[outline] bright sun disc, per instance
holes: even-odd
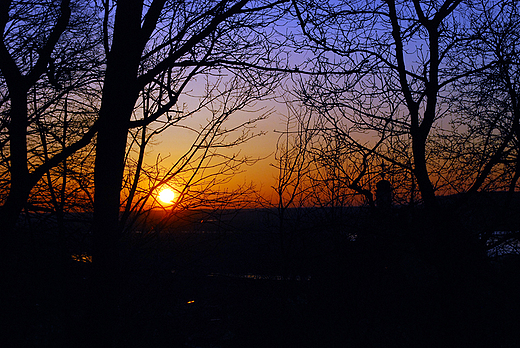
[[[158,199],[162,202],[168,204],[172,204],[175,198],[175,192],[172,190],[168,188],[161,190],[158,196]]]

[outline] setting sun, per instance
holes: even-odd
[[[158,199],[163,203],[170,204],[172,204],[176,196],[175,192],[171,189],[169,188],[165,188],[160,191],[158,195]]]

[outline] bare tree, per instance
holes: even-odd
[[[518,124],[520,115],[518,105],[519,83],[517,69],[519,58],[517,43],[519,32],[518,7],[512,2],[501,2],[489,6],[481,15],[481,25],[473,29],[474,35],[482,38],[481,44],[468,47],[459,54],[470,56],[476,60],[487,62],[490,68],[480,72],[471,78],[461,80],[453,97],[459,116],[453,120],[453,126],[458,132],[456,139],[458,146],[453,147],[463,159],[460,177],[465,178],[467,191],[475,192],[482,188],[490,190],[507,190],[513,193],[518,179]],[[445,148],[445,153],[451,153]]]
[[[117,300],[118,246],[120,235],[119,220],[120,192],[124,175],[124,164],[129,128],[147,125],[157,120],[175,107],[191,82],[202,73],[223,72],[225,68],[236,67],[236,72],[251,82],[258,81],[264,86],[265,74],[261,75],[264,81],[257,79],[258,75],[249,68],[251,64],[265,65],[266,38],[262,33],[266,23],[276,18],[269,15],[270,11],[278,6],[277,2],[255,3],[247,1],[230,1],[184,2],[156,0],[149,3],[124,1],[113,5],[105,2],[105,48],[107,56],[107,65],[99,114],[96,150],[93,235],[94,241],[93,264],[100,296],[96,316],[100,320],[96,325],[104,334],[111,335],[110,321]],[[158,86],[153,113],[142,119],[132,120],[132,115],[140,92],[148,86]],[[252,82],[251,89],[259,88]],[[99,316],[99,312],[107,314]]]
[[[469,206],[469,213],[473,212],[473,216],[467,221],[475,235],[479,235],[483,248],[494,247],[485,244],[496,230],[517,230],[516,209],[512,203],[518,188],[519,168],[519,93],[518,66],[519,60],[518,39],[520,22],[517,3],[509,1],[487,3],[478,17],[472,30],[473,35],[481,38],[480,44],[465,47],[458,55],[468,60],[485,62],[491,67],[472,76],[459,81],[452,97],[453,105],[458,115],[452,121],[452,131],[440,137],[438,149],[448,158],[453,157],[459,158],[450,169],[452,176],[451,181],[458,190],[465,193],[460,201]],[[473,200],[479,202],[486,196],[477,192],[503,191],[491,196],[488,200],[494,199],[494,209],[481,210],[478,204],[472,204]],[[475,209],[479,214],[474,214]]]
[[[459,1],[448,1],[424,4],[418,1],[397,2],[393,1],[345,2],[340,7],[325,4],[305,5],[294,2],[295,12],[299,19],[303,33],[312,47],[318,52],[323,52],[317,65],[324,75],[312,83],[307,83],[300,93],[308,105],[321,111],[323,117],[337,135],[367,151],[371,151],[387,162],[401,166],[404,170],[413,171],[424,203],[431,208],[437,206],[435,195],[435,183],[439,178],[435,168],[438,164],[430,150],[431,134],[438,131],[450,110],[445,101],[450,92],[454,82],[488,68],[489,64],[459,64],[455,70],[455,61],[448,59],[451,53],[476,41],[474,36],[469,35],[469,18],[478,10]],[[409,154],[398,153],[404,148]]]
[[[0,69],[2,122],[0,126],[2,207],[1,209],[3,247],[9,248],[16,236],[14,230],[19,214],[30,196],[32,188],[43,180],[49,181],[49,174],[57,165],[67,166],[63,161],[78,150],[90,143],[95,133],[94,121],[97,114],[96,94],[99,90],[101,60],[96,50],[100,37],[96,31],[96,12],[93,3],[78,1],[47,1],[36,4],[29,4],[23,1],[6,1],[1,4],[0,23],[3,35],[0,47]],[[35,192],[34,204],[38,205],[37,198],[41,193]]]
[[[499,182],[513,182],[511,160],[514,156],[514,116],[503,118],[504,107],[490,106],[489,100],[502,100],[507,88],[501,87],[502,98],[488,90],[488,102],[481,98],[481,109],[476,102],[481,97],[469,97],[473,93],[482,95],[482,76],[507,77],[505,59],[496,54],[499,43],[511,48],[514,40],[488,36],[502,25],[506,26],[516,22],[513,3],[487,1],[476,3],[453,0],[425,2],[412,0],[406,1],[341,1],[337,3],[292,1],[292,12],[298,19],[302,35],[294,37],[294,42],[306,46],[314,54],[311,59],[318,74],[311,78],[302,79],[296,90],[303,104],[318,116],[317,129],[328,139],[334,139],[322,154],[345,151],[354,164],[347,167],[352,171],[345,178],[360,178],[360,188],[371,191],[383,163],[400,177],[391,180],[399,183],[398,199],[413,206],[419,197],[424,208],[424,219],[411,220],[410,228],[422,254],[445,274],[455,274],[449,263],[462,265],[462,259],[477,261],[480,250],[475,249],[477,235],[465,225],[460,211],[447,204],[439,204],[439,196],[466,192],[470,193],[497,186]],[[465,106],[483,117],[479,122],[463,122],[460,112]],[[330,165],[338,172],[342,167],[329,160]],[[503,81],[502,86],[513,85]],[[458,95],[460,103],[453,102]],[[491,81],[494,91],[497,84]],[[463,89],[467,98],[461,96]]]

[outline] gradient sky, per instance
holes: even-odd
[[[244,184],[254,183],[257,188],[261,190],[262,195],[267,198],[273,193],[272,187],[275,183],[276,170],[271,165],[274,161],[274,153],[276,149],[276,143],[279,136],[277,132],[285,128],[283,116],[284,105],[269,101],[268,108],[273,108],[274,112],[266,119],[258,121],[256,125],[255,132],[265,132],[266,134],[250,139],[248,142],[237,147],[233,148],[232,152],[252,158],[259,158],[260,160],[252,166],[242,166],[243,173],[238,173],[227,186],[231,189]],[[153,143],[148,149],[146,160],[149,164],[153,164],[159,154],[162,157],[169,157],[164,164],[171,164],[188,150],[193,141],[193,134],[188,131],[176,128],[172,128],[167,130],[155,137]],[[204,121],[204,115],[202,113],[192,116],[187,122],[191,127],[198,128]],[[254,114],[238,112],[232,116],[230,121],[233,123],[257,116],[261,113]]]

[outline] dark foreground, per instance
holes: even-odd
[[[446,271],[430,265],[405,234],[377,235],[344,233],[335,229],[329,234],[325,226],[321,234],[308,224],[287,230],[283,253],[280,246],[280,236],[272,222],[257,217],[234,225],[202,223],[157,231],[141,231],[126,236],[121,252],[123,262],[116,315],[112,328],[117,346],[130,347],[518,347],[520,343],[520,261],[513,256],[496,263],[484,258],[462,271]],[[79,235],[74,243],[66,243],[51,229],[42,231],[25,230],[27,243],[21,247],[24,255],[14,264],[2,297],[2,347],[82,347],[89,341],[88,311],[93,300],[90,280],[91,264],[88,259],[88,242]]]

